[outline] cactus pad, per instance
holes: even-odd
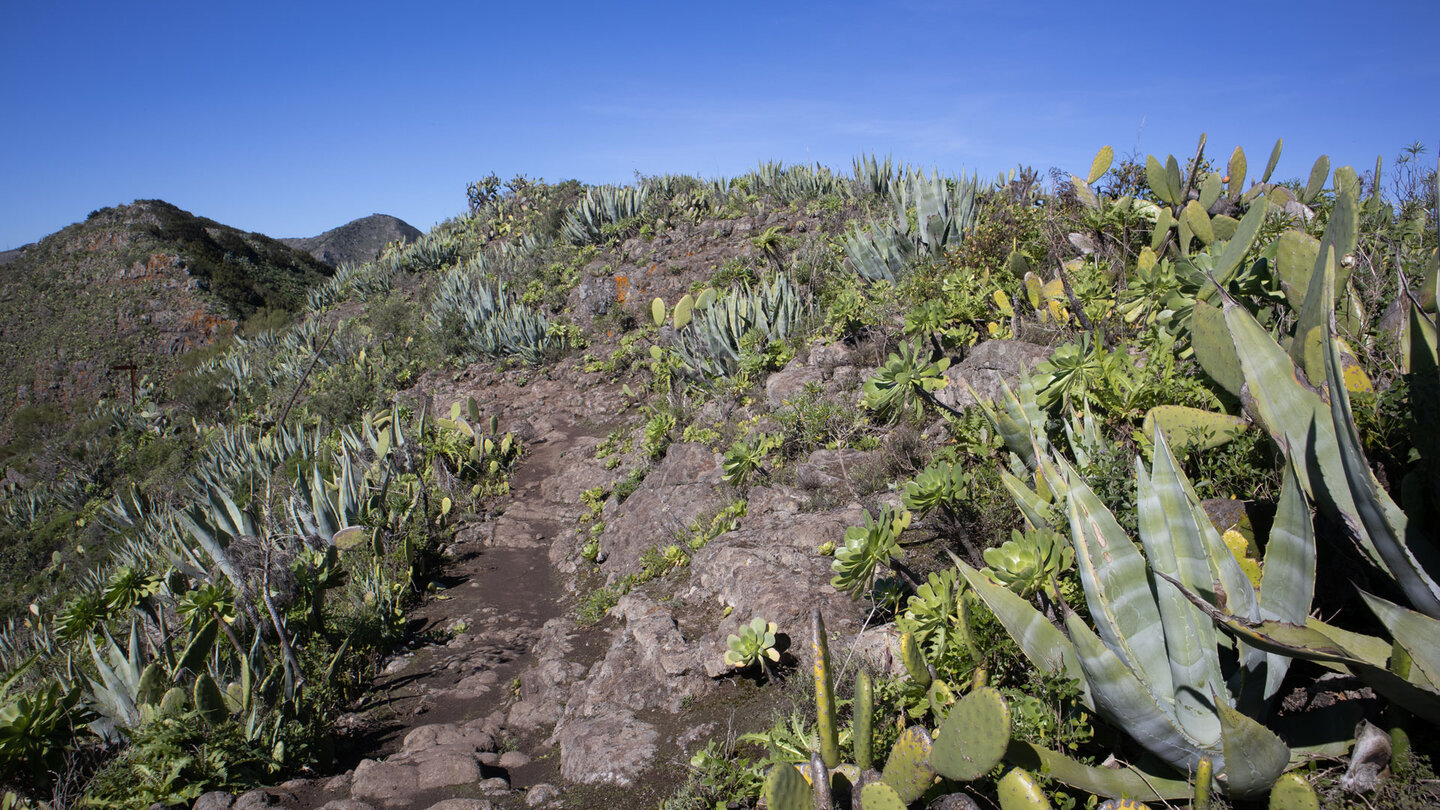
[[[1022,768],[1013,768],[997,784],[998,799],[1002,810],[1052,810],[1052,807],[1032,775]]]
[[[921,650],[912,633],[902,633],[900,640],[900,649],[902,662],[911,679],[923,688],[929,686],[931,679],[928,665]]]
[[[832,677],[830,672],[828,644],[823,618],[819,609],[812,610],[812,651],[817,707],[817,733],[820,739],[821,754],[826,766],[833,768],[840,762],[837,720]]]
[[[810,787],[794,766],[782,763],[771,768],[765,778],[763,791],[767,806],[773,810],[807,810],[810,805]]]
[[[959,701],[950,711],[945,722],[937,733],[931,763],[940,774],[957,781],[970,781],[980,778],[997,766],[1003,758],[1009,742],[1010,710],[1003,698],[995,689],[986,687],[972,692]]]
[[[674,311],[674,325],[677,330],[681,329],[690,323],[693,313],[695,300],[691,295],[687,294],[677,302]]]
[[[186,711],[188,704],[188,698],[183,689],[179,687],[171,687],[164,695],[160,703],[160,710],[163,715],[169,717],[177,717]]]
[[[923,726],[910,726],[901,733],[894,746],[882,774],[882,781],[894,789],[905,805],[919,798],[933,783],[937,771],[930,763],[933,745],[930,733]]]
[[[873,714],[874,708],[873,687],[870,675],[862,669],[857,674],[855,690],[855,697],[852,709],[852,735],[855,758],[855,763],[861,771],[873,768],[872,746],[873,742]]]
[[[1110,799],[1099,806],[1098,810],[1148,810],[1147,805],[1129,798],[1125,799]]]
[[[220,725],[229,715],[224,696],[219,687],[208,672],[202,672],[195,682],[193,696],[195,707],[207,724],[214,726]]]
[[[1213,379],[1232,395],[1238,397],[1244,382],[1240,361],[1223,314],[1219,309],[1203,302],[1196,302],[1192,318],[1193,346],[1195,355],[1201,366]]]
[[[1152,409],[1145,415],[1142,432],[1153,441],[1157,429],[1163,434],[1167,442],[1176,453],[1181,456],[1195,450],[1208,450],[1224,445],[1244,432],[1249,424],[1244,418],[1177,405],[1162,405]]]
[[[1276,243],[1276,266],[1282,288],[1292,308],[1298,310],[1303,304],[1320,246],[1319,240],[1300,231],[1291,229],[1282,233]]]
[[[1086,180],[1086,184],[1094,184],[1108,171],[1113,162],[1114,152],[1112,146],[1106,145],[1101,148],[1094,158]]]
[[[1301,776],[1293,772],[1282,775],[1276,782],[1271,791],[1268,804],[1269,810],[1319,810],[1318,797],[1308,782]]]
[[[907,804],[894,788],[882,781],[865,784],[860,793],[862,810],[905,810]]]
[[[656,327],[663,326],[666,319],[666,306],[664,300],[657,296],[652,302],[651,309],[652,318]]]
[[[166,690],[167,674],[163,669],[158,661],[152,661],[142,672],[136,691],[137,702],[141,704],[158,704],[163,698]]]

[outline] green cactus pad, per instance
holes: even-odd
[[[1194,777],[1195,789],[1195,794],[1192,804],[1192,810],[1212,810],[1213,806],[1212,792],[1213,788],[1213,760],[1208,756],[1204,756],[1197,764]]]
[[[1156,222],[1152,232],[1150,246],[1152,250],[1158,251],[1165,238],[1174,224],[1173,216],[1169,208],[1161,208],[1156,217]]]
[[[1301,231],[1291,229],[1282,233],[1276,243],[1276,266],[1282,288],[1292,308],[1298,310],[1303,304],[1320,246],[1319,240]]]
[[[1201,366],[1214,380],[1234,396],[1238,397],[1244,380],[1239,357],[1222,312],[1217,308],[1203,302],[1197,302],[1192,317],[1193,346],[1195,355]]]
[[[211,726],[219,726],[229,715],[224,696],[219,687],[208,672],[203,672],[196,680],[193,693],[194,704],[203,719]]]
[[[923,688],[929,686],[931,679],[927,662],[912,633],[902,633],[900,640],[900,649],[902,663],[913,681]]]
[[[1222,214],[1212,217],[1211,223],[1214,234],[1217,241],[1228,241],[1233,238],[1239,226],[1240,221],[1232,217]]]
[[[1233,152],[1228,164],[1228,185],[1227,190],[1232,197],[1238,197],[1243,190],[1247,171],[1247,164],[1245,155],[1242,148],[1237,146]]]
[[[997,784],[998,799],[1002,810],[1052,810],[1052,807],[1032,775],[1022,768],[1013,768]]]
[[[137,686],[136,696],[138,704],[158,704],[164,696],[168,679],[167,674],[158,661],[152,661],[143,670]]]
[[[860,794],[862,810],[905,810],[907,803],[893,787],[882,781],[866,784],[861,790]]]
[[[716,301],[717,294],[714,288],[707,288],[697,296],[694,307],[696,311],[702,311],[708,308]]]
[[[852,735],[855,757],[855,763],[861,771],[871,769],[873,765],[872,747],[873,743],[873,731],[872,727],[874,706],[872,681],[870,675],[862,669],[857,674],[855,690],[855,697],[852,709]]]
[[[1010,712],[1008,705],[998,691],[988,687],[973,691],[953,706],[937,734],[930,762],[940,774],[957,781],[972,781],[981,777],[996,767],[1003,758],[1009,742]]]
[[[833,768],[840,762],[837,720],[832,677],[830,672],[828,644],[823,618],[819,609],[815,608],[812,613],[812,651],[817,707],[817,733],[820,739],[821,754],[826,766]]]
[[[687,294],[676,303],[673,317],[674,327],[678,330],[683,328],[690,323],[693,313],[695,300],[691,295]]]
[[[882,781],[894,789],[904,805],[917,800],[934,781],[936,772],[930,761],[932,755],[933,743],[930,733],[923,726],[910,726],[902,732],[893,747],[882,774]]]
[[[183,689],[179,687],[171,687],[164,695],[160,702],[160,710],[163,715],[169,717],[177,717],[185,712],[188,706],[188,698]]]
[[[1146,156],[1146,174],[1147,182],[1152,192],[1167,204],[1174,205],[1177,201],[1171,193],[1165,168],[1154,156]]]
[[[1199,202],[1193,200],[1188,202],[1183,211],[1183,221],[1188,224],[1190,231],[1206,245],[1210,244],[1216,239],[1208,214]]]
[[[1201,208],[1208,210],[1219,198],[1223,191],[1223,181],[1221,175],[1214,173],[1210,173],[1206,177],[1201,187],[1198,203]]]
[[[1268,804],[1269,810],[1319,810],[1319,802],[1315,791],[1303,777],[1293,772],[1282,775],[1276,782],[1271,791]]]
[[[1086,180],[1086,184],[1093,184],[1101,178],[1109,169],[1113,161],[1114,151],[1111,146],[1107,145],[1100,149],[1093,160]]]
[[[176,671],[197,672],[204,666],[204,662],[214,647],[219,631],[217,619],[211,618],[204,623],[191,639],[181,657]],[[176,680],[179,680],[178,674]]]
[[[773,810],[808,810],[811,804],[810,798],[811,788],[794,765],[783,763],[773,766],[765,777],[763,792],[767,806]]]
[[[1316,198],[1323,189],[1330,172],[1330,160],[1328,156],[1322,154],[1314,163],[1300,201],[1308,205]]]
[[[1144,435],[1153,441],[1156,429],[1161,431],[1174,452],[1181,456],[1193,451],[1211,449],[1224,445],[1244,432],[1249,424],[1244,418],[1177,405],[1162,405],[1151,409],[1145,416],[1142,429]]]
[[[651,309],[652,318],[656,327],[664,326],[666,318],[666,306],[664,300],[657,296],[652,302]]]

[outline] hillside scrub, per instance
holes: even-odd
[[[109,807],[188,803],[212,788],[231,792],[333,767],[333,726],[407,635],[405,616],[442,575],[450,535],[489,514],[545,428],[550,391],[619,398],[628,422],[604,426],[588,460],[614,479],[571,497],[585,517],[549,551],[576,584],[580,623],[598,625],[627,596],[680,603],[690,561],[754,521],[863,515],[812,552],[833,557],[829,599],[846,592],[895,645],[889,672],[871,659],[835,663],[816,628],[782,625],[737,604],[732,676],[804,693],[785,716],[742,718],[753,734],[688,742],[689,777],[668,776],[666,807],[811,807],[858,793],[863,808],[916,806],[963,790],[1010,807],[1082,807],[1127,796],[1194,807],[1251,806],[1291,795],[1340,807],[1435,802],[1430,765],[1440,713],[1440,590],[1433,542],[1438,372],[1435,178],[1404,161],[1401,180],[1318,161],[1307,179],[1273,180],[1280,143],[1257,175],[1240,149],[1216,158],[1202,138],[1192,158],[1116,157],[1106,146],[1084,174],[946,177],[867,157],[846,176],[821,166],[765,164],[738,178],[644,177],[623,188],[488,177],[468,187],[469,211],[363,265],[276,275],[279,258],[158,212],[157,232],[204,247],[209,288],[240,316],[267,306],[298,313],[293,319],[261,317],[171,380],[149,379],[133,402],[101,401],[75,426],[34,405],[15,416],[0,509],[5,630],[0,631],[0,775],[23,801],[78,794]],[[649,474],[717,456],[715,503],[695,503],[674,537],[621,538],[626,500],[652,498]],[[1361,719],[1387,736],[1394,762],[1378,785],[1363,789],[1343,769]],[[503,403],[465,394],[476,379],[509,393]]]

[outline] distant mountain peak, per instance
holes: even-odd
[[[392,242],[413,241],[422,235],[418,229],[393,216],[378,213],[357,219],[313,237],[280,239],[287,245],[306,252],[325,264],[336,267],[343,263],[362,263],[374,260],[385,247]]]

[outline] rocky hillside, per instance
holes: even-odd
[[[420,231],[404,221],[392,216],[381,214],[372,214],[312,237],[279,239],[286,245],[308,253],[319,261],[332,267],[337,267],[344,263],[363,263],[375,260],[388,244],[414,241],[422,235]]]
[[[330,274],[330,269],[312,256],[260,234],[247,233],[189,213],[162,201],[150,200],[94,211],[86,220],[12,253],[0,267],[0,340],[7,356],[0,375],[0,421],[24,405],[57,405],[65,409],[103,397],[128,397],[129,371],[113,368],[134,364],[139,374],[158,380],[170,376],[180,355],[232,331],[236,323],[264,307],[294,311],[303,303],[305,290]]]
[[[0,669],[15,675],[12,742],[0,746],[0,781],[29,796],[82,795],[91,806],[359,810],[934,808],[1116,808],[1121,797],[1190,808],[1285,806],[1396,809],[1436,805],[1439,629],[1440,557],[1401,554],[1400,538],[1440,519],[1434,499],[1391,500],[1402,486],[1435,488],[1440,411],[1423,406],[1440,386],[1433,317],[1415,303],[1404,335],[1381,318],[1399,295],[1388,268],[1433,295],[1434,211],[1419,200],[1389,202],[1322,158],[1307,185],[1249,178],[1239,149],[1221,176],[1202,159],[1120,163],[1102,148],[1084,181],[952,179],[862,158],[848,177],[820,167],[766,165],[733,180],[651,176],[625,188],[515,181],[479,184],[469,212],[310,289],[299,317],[231,344],[178,379],[206,384],[211,407],[111,407],[100,430],[64,438],[65,474],[16,482],[0,490],[0,573],[18,594],[1,600]]]

